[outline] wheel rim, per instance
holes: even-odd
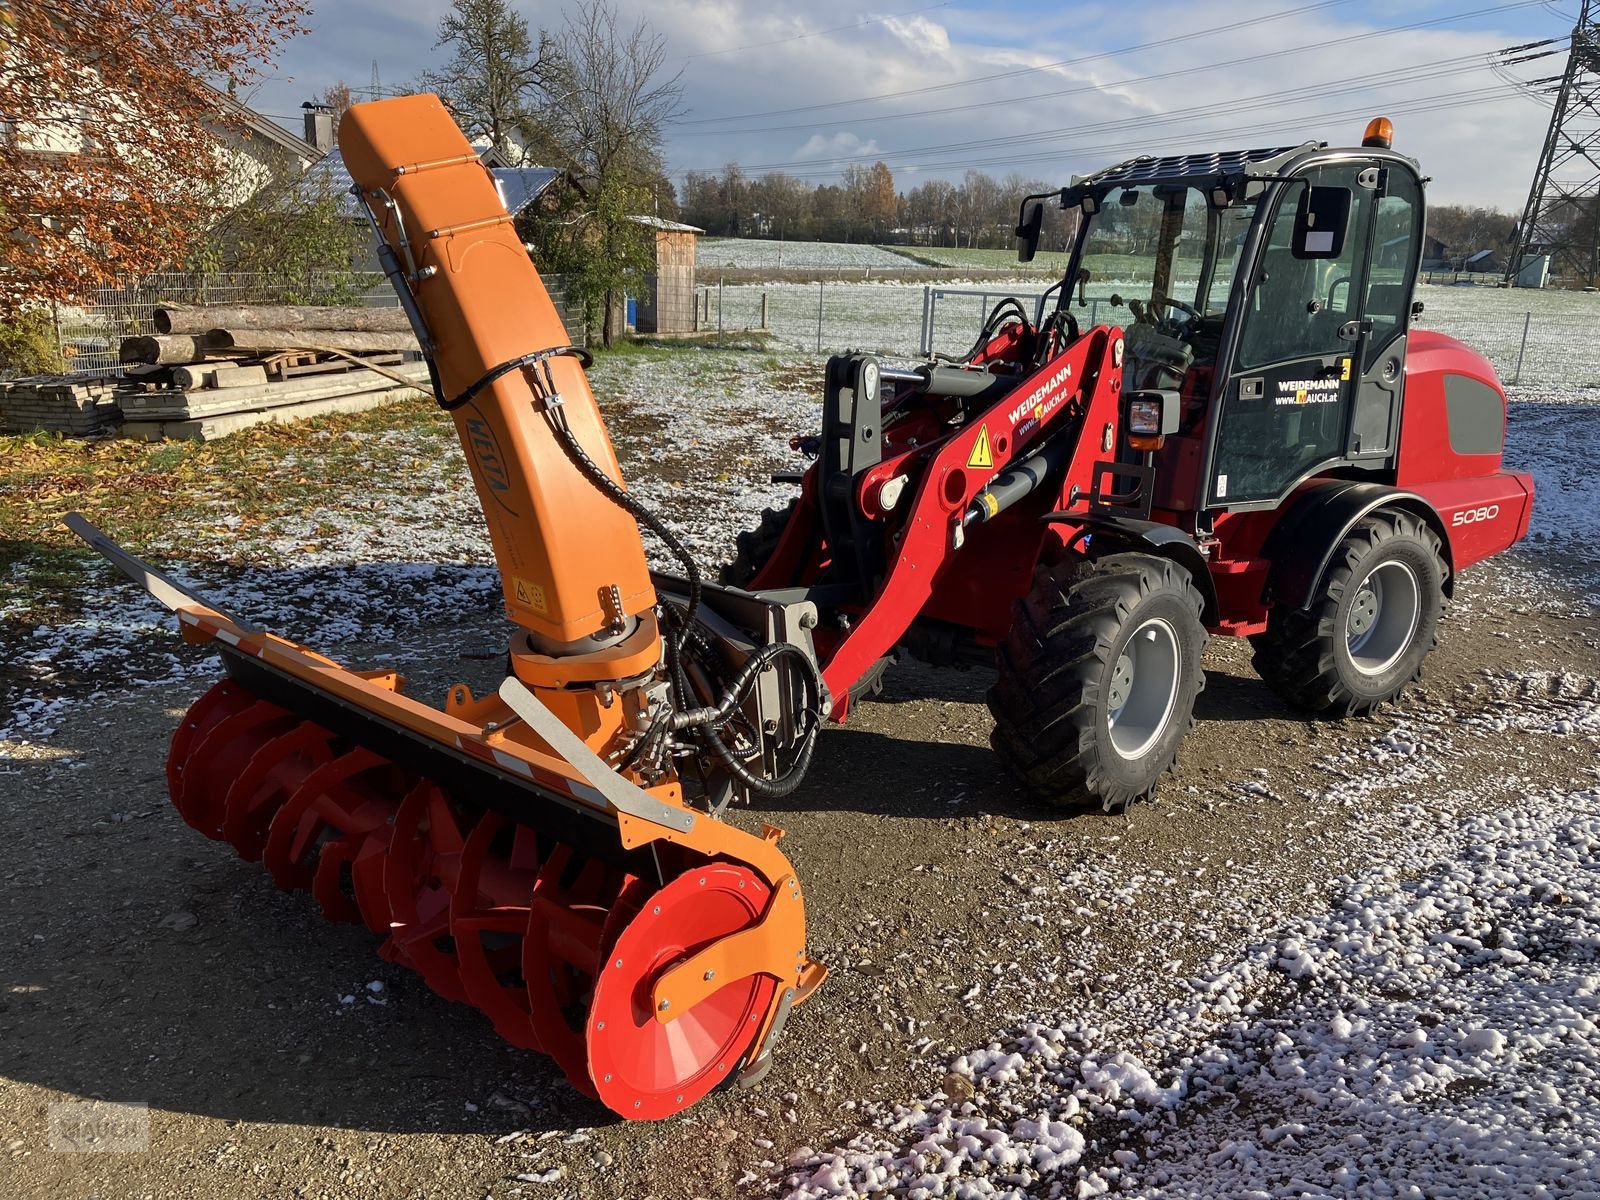
[[[1421,589],[1415,574],[1406,563],[1389,560],[1376,566],[1359,584],[1347,616],[1347,648],[1353,667],[1364,675],[1378,675],[1390,669],[1411,647],[1420,617]]]
[[[1108,700],[1108,726],[1113,747],[1123,758],[1136,759],[1148,752],[1167,728],[1176,702],[1180,673],[1180,657],[1177,635],[1171,624],[1162,618],[1151,618],[1138,627],[1127,641],[1113,667]]]

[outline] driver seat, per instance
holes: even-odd
[[[1194,359],[1194,352],[1186,342],[1163,333],[1147,323],[1137,322],[1124,328],[1124,341],[1128,364],[1126,373],[1127,387],[1133,390],[1182,390],[1184,380]]]

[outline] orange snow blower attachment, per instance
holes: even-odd
[[[815,605],[778,603],[706,584],[673,534],[626,490],[584,370],[487,171],[434,96],[412,96],[352,107],[339,134],[358,200],[379,236],[380,259],[418,336],[439,403],[452,413],[477,487],[517,633],[509,649],[510,673],[494,695],[476,698],[463,683],[450,688],[441,711],[408,696],[395,672],[360,672],[230,616],[122,550],[76,514],[68,526],[178,614],[185,640],[219,652],[228,676],[193,704],[172,740],[167,773],[172,799],[186,823],[264,864],[280,887],[308,889],[331,920],[359,921],[384,938],[379,954],[414,968],[439,995],[476,1006],[511,1043],[549,1055],[576,1086],[627,1118],[657,1118],[682,1110],[724,1080],[758,1081],[792,1006],[812,993],[826,971],[806,955],[803,893],[771,827],[753,835],[721,820],[731,799],[791,791],[803,774],[829,703],[811,642]],[[641,541],[642,521],[684,562],[684,578],[650,573]]]

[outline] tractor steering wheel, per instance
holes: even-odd
[[[1159,305],[1178,309],[1189,314],[1196,321],[1202,316],[1196,308],[1185,302],[1174,298],[1162,296],[1154,296],[1149,303],[1152,309]]]

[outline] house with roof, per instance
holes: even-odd
[[[200,87],[212,106],[215,116],[206,125],[225,167],[215,202],[221,211],[238,205],[276,178],[293,177],[321,157],[322,150],[224,92],[202,83]],[[64,158],[107,153],[79,112],[63,109],[56,118],[26,121],[0,121],[0,134],[14,138],[19,149],[39,158]]]

